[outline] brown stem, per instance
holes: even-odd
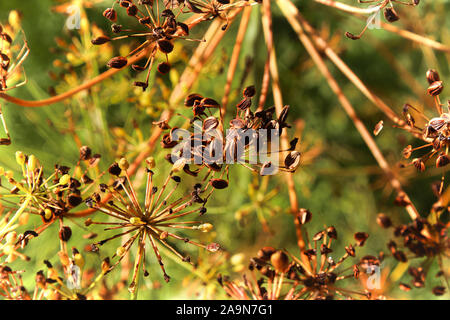
[[[275,50],[273,43],[272,18],[271,15],[271,5],[270,0],[263,0],[262,13],[262,22],[265,39],[269,54],[270,60],[269,67],[272,80],[272,88],[277,115],[280,114],[284,106],[280,86],[278,69]],[[301,251],[305,250],[306,246],[301,227],[299,222],[295,215],[296,215],[299,209],[298,201],[293,176],[291,173],[285,173],[285,177],[287,182],[290,202],[290,210],[292,215],[294,215],[294,220],[296,231],[298,245]],[[289,142],[287,133],[285,130],[281,136],[281,145],[283,150],[289,149]],[[301,255],[302,257],[306,257],[305,255]]]
[[[318,51],[314,46],[312,42],[305,33],[300,22],[299,13],[296,7],[288,0],[277,0],[278,5],[285,16],[298,36],[300,40],[322,74],[326,79],[329,85],[338,98],[339,102],[353,122],[355,126],[381,168],[384,171],[392,186],[396,191],[398,195],[402,195],[407,204],[405,208],[410,216],[413,220],[421,216],[420,215],[407,194],[403,190],[401,184],[395,173],[391,169],[370,133],[358,117],[354,109],[349,101],[343,93],[337,82],[332,75]]]
[[[245,7],[241,20],[235,43],[229,65],[224,93],[222,101],[221,114],[221,119],[223,124],[223,119],[225,115],[230,93],[232,81],[233,81],[242,46],[243,41],[246,33],[252,10],[252,7],[247,6],[249,7]]]

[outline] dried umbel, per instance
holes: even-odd
[[[24,39],[22,44],[18,45],[14,38],[18,35],[12,27],[8,26],[4,26],[0,24],[0,93],[3,93],[26,84],[26,78],[25,74],[22,70],[22,65],[29,53],[28,45],[26,39]],[[1,103],[0,104],[0,118],[7,138],[0,137],[0,145],[11,145],[11,138],[2,112]],[[24,81],[18,81],[21,77],[21,71],[23,74]]]
[[[399,16],[394,8],[393,4],[396,3],[408,6],[416,6],[420,4],[420,0],[406,0],[402,1],[392,0],[374,0],[372,1],[360,1],[358,2],[372,3],[371,17],[369,17],[366,25],[361,32],[357,35],[348,32],[347,31],[345,35],[349,38],[353,40],[357,40],[361,38],[369,26],[374,23],[374,21],[382,11],[385,18],[387,22],[391,23],[395,22],[399,20]]]
[[[161,143],[163,147],[173,149],[167,160],[187,173],[196,176],[199,170],[206,168],[209,174],[220,173],[221,181],[225,171],[228,172],[230,164],[239,164],[262,176],[274,174],[279,170],[293,172],[299,167],[301,160],[301,153],[295,150],[298,141],[297,137],[292,140],[287,150],[280,150],[279,138],[286,128],[290,127],[287,123],[287,118],[289,106],[285,106],[278,117],[274,119],[275,107],[253,113],[251,109],[252,99],[256,93],[255,88],[251,86],[244,89],[242,100],[236,105],[236,116],[230,120],[228,127],[224,124],[220,116],[213,115],[220,109],[220,104],[212,98],[206,98],[196,93],[188,95],[185,100],[184,105],[192,109],[193,115],[190,121],[192,125],[192,132],[175,128],[170,128],[170,132],[164,135]],[[192,165],[198,166],[196,170],[191,169]],[[280,161],[279,155],[284,155],[284,159]],[[221,182],[222,186],[226,187],[225,183]],[[211,180],[218,184],[218,180]]]
[[[435,207],[434,212],[430,215],[430,219],[418,218],[409,224],[392,225],[392,223],[384,224],[384,227],[389,227],[393,229],[393,234],[394,238],[388,242],[387,247],[394,259],[403,263],[410,262],[411,266],[408,271],[412,279],[412,287],[421,288],[426,286],[425,280],[429,269],[434,260],[440,268],[440,272],[433,278],[433,282],[448,283],[448,275],[445,269],[450,253],[450,240],[448,236],[448,231],[450,227],[450,222],[444,223],[439,218],[445,209]],[[440,295],[442,286],[433,283],[433,293]],[[402,289],[407,291],[411,290],[411,286],[401,283],[400,285]],[[417,264],[417,260],[422,260],[424,263],[417,267],[412,266]]]
[[[0,264],[0,296],[1,296],[8,300],[30,300],[31,298],[25,287],[24,287],[21,275],[22,271],[13,271],[9,266]]]
[[[360,269],[369,272],[379,262],[368,257],[362,259],[349,268],[341,269],[347,259],[355,257],[357,246],[363,246],[368,237],[367,233],[359,232],[355,234],[356,243],[345,246],[345,254],[336,262],[332,256],[333,251],[331,244],[337,237],[337,230],[333,227],[328,227],[314,235],[308,244],[308,248],[302,251],[302,257],[298,258],[288,252],[270,247],[264,247],[259,250],[256,257],[252,258],[249,266],[250,278],[247,274],[243,276],[244,281],[231,281],[226,277],[219,276],[219,282],[226,291],[228,295],[236,299],[256,299],[260,300],[267,299],[273,300],[282,299],[290,300],[321,299],[364,297],[370,298],[370,292],[364,291],[350,290],[339,285],[345,279],[350,278],[359,279]],[[350,269],[347,275],[343,273]]]
[[[70,257],[67,252],[67,248],[58,252],[59,260],[63,273],[63,278],[57,268],[49,261],[45,259],[46,273],[42,269],[36,273],[35,280],[35,288],[33,296],[33,300],[40,300],[44,299],[53,300],[85,300],[94,298],[93,293],[94,288],[102,281],[110,266],[110,262],[107,257],[102,261],[98,269],[97,274],[93,280],[87,281],[84,279],[86,275],[91,274],[91,270],[85,270],[85,260],[82,254],[76,248],[72,248]]]
[[[100,176],[91,178],[89,172],[96,175],[100,156],[92,153],[89,147],[83,146],[80,150],[80,158],[74,169],[74,175],[69,174],[70,168],[56,164],[53,174],[45,176],[44,169],[34,155],[27,155],[20,151],[16,152],[16,161],[23,175],[20,179],[16,179],[12,172],[0,168],[0,179],[2,179],[2,188],[8,192],[0,195],[0,202],[7,203],[11,211],[8,215],[8,220],[1,224],[0,238],[2,238],[19,222],[27,215],[31,214],[40,216],[42,220],[42,225],[33,230],[28,230],[16,238],[15,247],[24,247],[31,239],[36,237],[42,232],[48,229],[50,225],[56,222],[60,222],[59,239],[63,242],[67,242],[71,235],[71,229],[63,224],[63,218],[80,205],[83,201],[82,193],[89,190]]]
[[[426,72],[426,78],[429,84],[428,94],[434,98],[436,111],[439,113],[436,117],[430,118],[422,111],[409,104],[405,104],[403,108],[403,114],[407,125],[404,129],[408,131],[416,137],[420,138],[425,144],[415,147],[409,145],[403,149],[403,155],[405,159],[409,159],[415,151],[422,151],[424,148],[430,150],[419,157],[414,157],[409,164],[413,166],[420,172],[426,171],[427,165],[432,161],[434,166],[443,170],[440,187],[438,189],[438,196],[442,193],[444,186],[444,180],[447,166],[450,162],[448,151],[450,143],[450,101],[448,101],[446,107],[441,103],[440,96],[444,87],[437,71],[431,69]]]
[[[170,243],[174,241],[199,247],[215,253],[220,247],[216,242],[205,245],[192,240],[183,235],[183,231],[193,231],[208,232],[212,230],[213,224],[201,221],[184,220],[195,215],[201,216],[206,213],[205,205],[212,191],[209,184],[204,188],[198,184],[193,187],[192,192],[178,198],[173,197],[175,192],[181,181],[180,177],[175,175],[173,170],[169,173],[160,189],[155,185],[154,178],[155,173],[149,168],[146,169],[147,175],[145,194],[142,201],[135,189],[126,171],[127,161],[123,158],[119,163],[113,164],[110,168],[110,173],[116,178],[112,184],[100,186],[100,193],[95,193],[85,201],[89,207],[97,210],[113,218],[115,222],[98,222],[87,219],[85,225],[99,224],[109,226],[104,230],[121,230],[120,233],[95,243],[96,248],[114,239],[125,236],[127,237],[126,242],[119,246],[112,258],[115,262],[108,271],[112,270],[128,254],[134,243],[137,247],[137,253],[131,283],[129,287],[130,292],[135,293],[137,288],[137,274],[142,267],[144,276],[148,277],[149,273],[146,268],[146,247],[151,246],[159,263],[166,282],[171,279],[166,272],[158,244],[167,248],[178,256],[182,262],[191,263],[190,257],[182,254]],[[146,162],[150,167],[154,167],[154,160],[149,158]],[[112,201],[102,201],[102,197],[112,196]]]
[[[120,69],[128,65],[129,58],[134,55],[146,53],[147,59],[144,65],[135,64],[131,65],[132,69],[138,72],[143,71],[147,69],[147,74],[144,81],[136,81],[134,84],[145,91],[149,84],[149,79],[151,68],[158,58],[158,53],[163,56],[165,61],[158,64],[158,71],[163,74],[169,73],[170,68],[170,64],[168,60],[168,56],[174,49],[174,40],[179,39],[185,39],[189,34],[189,26],[183,22],[179,21],[179,17],[184,13],[183,9],[185,5],[178,7],[166,2],[165,7],[158,1],[116,0],[112,8],[108,8],[103,12],[103,16],[112,22],[112,32],[119,35],[112,37],[102,36],[92,39],[92,44],[96,45],[100,45],[114,41],[126,39],[136,39],[141,40],[138,46],[125,56],[118,56],[109,60],[106,66],[116,69]],[[124,27],[116,23],[118,14],[116,10],[125,10],[127,15],[135,19],[136,23],[134,27]]]

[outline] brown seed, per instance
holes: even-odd
[[[108,61],[107,66],[111,68],[120,69],[127,65],[128,61],[127,58],[120,56],[110,59],[109,62]]]
[[[335,228],[336,227],[331,226],[329,227],[328,227],[326,231],[329,238],[330,237],[332,239],[337,239],[337,232]]]
[[[422,159],[420,158],[416,158],[412,160],[412,164],[416,167],[417,171],[421,172],[425,171],[426,168],[424,163]]]
[[[284,161],[285,166],[288,170],[293,171],[294,171],[297,169],[300,164],[301,160],[301,153],[297,151],[291,151],[286,157]]]
[[[62,226],[59,231],[59,237],[63,242],[67,242],[70,238],[72,234],[71,228],[67,226]]]
[[[256,94],[256,90],[254,86],[252,85],[253,86],[246,87],[243,92],[244,97],[251,98]]]
[[[158,40],[158,42],[157,42],[159,50],[164,53],[167,54],[173,51],[174,46],[173,45],[169,40],[165,39],[160,39],[162,40]]]
[[[272,247],[269,246],[261,248],[258,252],[257,255],[258,258],[263,260],[265,261],[269,261],[271,256],[276,252],[276,249]]]
[[[395,10],[392,8],[385,8],[384,11],[384,15],[387,21],[391,23],[395,22],[399,20],[399,17]]]
[[[408,285],[404,283],[400,283],[399,286],[399,288],[403,291],[407,292],[411,290],[411,287]]]
[[[440,153],[436,160],[436,167],[438,168],[443,167],[449,164],[450,162],[450,157],[447,155],[443,153]]]
[[[350,245],[345,247],[345,249],[348,255],[352,257],[355,257],[355,249],[350,243]]]
[[[119,176],[122,170],[120,168],[118,163],[113,163],[109,168],[108,170],[110,174],[117,176]]]
[[[438,72],[437,71],[433,69],[429,69],[426,74],[426,76],[427,80],[430,85],[437,81],[440,81],[440,77]]]
[[[80,195],[73,193],[68,196],[68,203],[71,207],[75,207],[81,204],[83,200],[82,199]]]
[[[129,6],[128,6],[127,10],[127,14],[130,16],[136,16],[137,12],[138,14],[138,7],[132,4]]]
[[[362,246],[366,243],[365,242],[369,236],[367,233],[363,232],[357,232],[356,234],[355,232],[354,238],[356,241],[358,246]]]
[[[185,98],[184,104],[186,107],[190,107],[194,106],[195,103],[200,103],[200,102],[203,98],[201,95],[194,93],[189,95]]]
[[[161,74],[166,74],[170,71],[171,67],[171,65],[170,64],[166,62],[161,62],[163,63],[158,64],[157,69]]]
[[[302,208],[298,210],[297,217],[297,218],[300,224],[303,225],[311,221],[312,217],[312,214],[309,210]]]
[[[228,182],[226,180],[220,179],[211,179],[210,182],[213,187],[217,189],[224,189],[228,187]]]
[[[403,156],[405,159],[409,159],[412,153],[412,147],[413,146],[409,145],[408,146],[404,148],[402,152]]]
[[[437,296],[441,296],[445,294],[445,287],[441,286],[437,286],[432,289],[433,294]]]
[[[92,154],[92,150],[87,146],[82,146],[79,151],[80,153],[80,160],[89,160],[91,158]]]
[[[189,35],[189,28],[187,24],[180,22],[177,23],[177,24],[180,28],[185,36]]]
[[[117,19],[117,12],[112,8],[108,8],[103,12],[103,16],[109,20],[113,22],[115,22]]]
[[[280,273],[284,273],[288,271],[289,267],[289,259],[287,255],[287,254],[280,250],[272,254],[270,260],[276,272]]]
[[[395,259],[399,261],[404,263],[408,261],[408,260],[404,252],[402,251],[396,251],[393,255]]]
[[[392,226],[392,222],[390,218],[386,215],[382,213],[379,213],[377,217],[377,223],[383,228],[388,228]]]
[[[218,119],[216,117],[212,116],[211,116],[204,120],[202,128],[205,131],[212,130],[218,127],[219,123]]]
[[[432,96],[436,96],[440,94],[443,90],[444,89],[443,82],[441,81],[435,81],[429,86],[427,90],[428,94]]]
[[[383,124],[384,124],[383,120],[380,120],[377,124],[374,129],[373,134],[376,136],[380,133],[383,128]]]
[[[92,39],[91,42],[93,45],[101,45],[106,43],[112,40],[107,36],[99,36],[99,37]]]

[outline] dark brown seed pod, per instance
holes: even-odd
[[[331,226],[329,227],[328,227],[326,231],[329,238],[330,237],[332,239],[337,239],[337,229],[336,231],[335,227]]]
[[[117,176],[119,176],[122,170],[120,169],[122,168],[120,168],[118,163],[114,163],[109,167],[108,172],[111,174]]]
[[[300,165],[301,159],[301,153],[296,151],[291,151],[286,157],[284,161],[284,162],[286,169],[290,170],[291,171],[295,171],[298,167]]]
[[[220,104],[215,100],[211,98],[204,98],[200,101],[200,105],[207,108],[215,108],[220,107]]]
[[[189,28],[187,24],[180,22],[177,23],[177,24],[183,32],[183,33],[185,36],[189,35]]]
[[[91,158],[92,154],[92,149],[87,146],[82,146],[79,151],[80,153],[80,160],[89,160]]]
[[[243,91],[243,96],[247,98],[251,98],[256,95],[256,90],[254,86],[253,85],[251,86],[246,87]]]
[[[324,231],[320,231],[316,233],[312,238],[313,241],[318,241],[322,240],[324,235]]]
[[[271,255],[270,260],[276,272],[280,273],[284,273],[288,271],[289,267],[289,258],[286,253],[280,250],[277,251]]]
[[[440,77],[438,72],[437,71],[433,69],[429,69],[426,73],[426,77],[428,82],[430,85],[437,81],[440,81]]]
[[[79,205],[83,202],[81,196],[77,194],[73,193],[69,195],[67,200],[68,204],[72,207],[75,207]]]
[[[444,295],[446,290],[445,287],[441,286],[437,286],[432,289],[433,294],[437,296],[441,296]]]
[[[127,14],[130,16],[136,16],[137,12],[138,14],[138,9],[136,5],[130,4],[132,5],[128,6],[127,10]]]
[[[115,33],[120,33],[122,30],[122,25],[112,24],[111,27],[112,32]]]
[[[128,61],[127,58],[120,56],[110,59],[109,62],[108,61],[107,66],[111,68],[120,69],[127,65]]]
[[[203,98],[201,95],[194,93],[189,95],[185,98],[184,104],[186,107],[190,107],[194,106],[195,103],[200,103],[200,102]]]
[[[137,87],[141,87],[143,90],[144,91],[148,88],[148,84],[149,83],[140,81],[136,81],[132,84]]]
[[[230,0],[216,0],[217,2],[223,5],[229,4],[230,2]]]
[[[252,104],[252,100],[249,98],[246,97],[240,101],[236,106],[236,108],[241,109],[239,110],[244,110],[248,109],[251,105]]]
[[[303,225],[311,221],[312,217],[312,213],[308,210],[304,208],[300,208],[297,214],[297,218],[300,224]]]
[[[132,63],[131,67],[134,71],[139,72],[141,72],[145,70],[145,67],[139,65],[133,64]]]
[[[438,168],[443,167],[449,164],[450,162],[450,157],[447,155],[443,153],[440,153],[436,160],[436,167]]]
[[[164,53],[167,54],[171,53],[173,50],[174,46],[169,40],[165,39],[160,39],[162,40],[158,40],[157,42],[159,50]]]
[[[395,10],[392,8],[385,8],[384,11],[384,15],[387,21],[391,23],[395,22],[399,20],[399,17]]]
[[[162,63],[158,64],[157,68],[158,72],[160,72],[162,74],[166,74],[170,71],[171,67],[171,65],[169,63],[165,62],[160,62]]]
[[[113,22],[115,22],[117,19],[117,12],[112,8],[108,8],[103,12],[103,16],[109,20]]]
[[[132,5],[130,1],[126,0],[120,0],[119,3],[120,6],[126,8],[127,8]]]
[[[429,86],[427,90],[428,94],[432,96],[436,96],[440,94],[443,90],[444,86],[442,81],[435,81]]]
[[[360,39],[360,36],[357,36],[349,32],[346,32],[345,35],[346,37],[353,40],[357,40]]]
[[[402,251],[396,251],[393,255],[395,259],[399,261],[404,263],[408,261],[408,260],[404,252]]]
[[[211,179],[210,182],[213,187],[217,189],[224,189],[228,187],[228,182],[226,180],[220,179]]]
[[[67,242],[71,238],[72,232],[70,227],[66,226],[62,226],[59,231],[59,237],[63,242]]]
[[[145,24],[150,24],[151,22],[151,18],[149,17],[143,17],[145,18],[141,18],[138,20],[140,24],[147,25]]]
[[[99,36],[99,37],[92,39],[91,42],[93,45],[101,45],[106,43],[112,40],[107,36]]]
[[[355,249],[350,243],[350,245],[345,247],[345,250],[349,256],[354,257],[355,257],[355,253],[356,253]]]
[[[424,163],[422,159],[420,158],[416,158],[412,160],[412,164],[416,167],[417,171],[421,172],[425,171],[426,168]]]
[[[413,149],[411,145],[408,145],[408,146],[404,148],[402,152],[403,156],[405,159],[409,159],[412,153],[412,149]]]
[[[274,254],[276,251],[276,249],[272,247],[269,246],[261,248],[258,252],[257,255],[258,258],[265,261],[269,261],[273,253]]]
[[[362,246],[366,243],[365,242],[369,236],[367,233],[363,232],[358,232],[354,234],[354,238],[356,241],[358,246]]]
[[[383,228],[388,228],[392,226],[392,222],[390,218],[386,215],[382,213],[379,213],[377,217],[377,223]]]

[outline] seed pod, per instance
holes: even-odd
[[[395,10],[392,8],[385,8],[384,11],[384,15],[387,21],[391,23],[395,22],[399,20],[399,17]]]
[[[136,5],[130,4],[132,5],[128,6],[127,10],[127,14],[130,16],[136,16],[137,12],[138,14],[138,9]]]
[[[139,21],[139,23],[144,25],[152,23],[151,22],[151,18],[149,17],[143,17],[145,18],[140,18]]]
[[[112,8],[108,8],[103,12],[103,16],[109,20],[113,22],[115,22],[117,19],[117,12]]]
[[[336,227],[331,226],[329,227],[328,227],[326,231],[329,238],[330,237],[332,239],[337,239],[337,232],[335,228]]]
[[[443,167],[449,164],[450,162],[450,157],[447,155],[441,152],[437,158],[436,163],[436,167],[438,168]]]
[[[404,283],[400,283],[399,285],[399,289],[403,291],[408,292],[411,290],[411,287],[408,285]]]
[[[302,208],[298,210],[297,217],[297,218],[300,224],[303,225],[311,221],[312,217],[312,214],[309,210]]]
[[[369,236],[367,233],[363,232],[357,232],[356,234],[355,232],[354,238],[356,241],[358,246],[363,246],[365,242]]]
[[[118,163],[113,163],[109,168],[108,170],[110,174],[117,176],[119,176],[122,170],[120,169],[122,168],[120,168]]]
[[[157,41],[158,47],[160,51],[166,54],[168,54],[173,51],[174,46],[169,40],[165,39],[162,39]]]
[[[218,119],[216,117],[212,116],[211,116],[204,120],[202,128],[205,131],[212,130],[218,127],[219,123]]]
[[[170,71],[171,67],[171,65],[170,64],[166,62],[161,62],[163,63],[158,64],[157,69],[161,74],[166,74]]]
[[[403,156],[405,159],[409,159],[412,153],[412,147],[413,146],[409,145],[408,146],[404,148],[402,152]]]
[[[122,25],[112,24],[111,27],[112,32],[115,33],[120,33],[122,30]]]
[[[80,195],[73,193],[68,196],[68,201],[67,199],[68,204],[72,207],[75,207],[81,204],[83,201]]]
[[[429,69],[426,73],[426,77],[428,82],[430,85],[437,81],[440,81],[440,77],[438,72],[437,71],[433,69]]]
[[[350,243],[350,245],[345,247],[345,249],[348,255],[352,257],[355,257],[355,249]]]
[[[120,169],[125,171],[128,170],[129,166],[129,164],[126,158],[122,158],[120,159],[118,164],[119,164]]]
[[[128,0],[120,0],[119,5],[122,7],[127,8],[132,5]]]
[[[417,171],[421,172],[425,171],[426,168],[424,163],[422,159],[420,158],[416,158],[412,160],[412,164],[416,167]]]
[[[444,295],[446,290],[445,287],[441,286],[437,286],[432,289],[433,294],[437,296],[441,296]]]
[[[184,105],[187,107],[191,107],[195,105],[193,104],[199,103],[203,98],[201,95],[194,93],[189,95],[185,98]]]
[[[349,32],[346,32],[345,35],[346,37],[353,40],[357,40],[360,39],[360,36],[357,36]]]
[[[92,154],[92,150],[87,146],[82,146],[79,151],[80,153],[80,160],[88,160],[90,159]]]
[[[286,157],[284,161],[284,162],[286,169],[290,170],[291,171],[295,171],[298,167],[300,165],[301,157],[301,153],[297,151],[291,151]]]
[[[112,40],[107,36],[99,36],[99,37],[92,39],[91,42],[93,45],[101,45],[106,43]]]
[[[246,87],[243,92],[243,96],[248,98],[252,98],[256,93],[256,90],[254,86],[252,85],[253,86]]]
[[[377,124],[374,129],[373,134],[376,136],[380,133],[383,128],[383,124],[384,124],[383,120],[380,120]]]
[[[220,179],[211,179],[210,182],[213,187],[217,189],[224,189],[228,187],[228,182],[226,180]]]
[[[257,253],[257,257],[265,261],[269,261],[271,256],[276,252],[276,249],[272,247],[268,246],[260,249]]]
[[[177,24],[180,28],[185,36],[189,35],[189,26],[187,24],[180,22],[177,23]]]
[[[217,2],[223,5],[229,4],[230,2],[230,0],[216,0]]]
[[[428,94],[432,96],[436,96],[440,94],[443,90],[444,86],[442,81],[435,81],[429,86],[427,90]]]
[[[63,242],[67,242],[70,238],[72,234],[71,228],[67,226],[62,226],[59,231],[59,237]]]
[[[377,223],[383,228],[388,228],[392,226],[392,222],[390,218],[386,215],[382,213],[379,213],[377,217]]]
[[[280,273],[284,273],[288,271],[289,267],[289,259],[287,255],[287,254],[280,250],[277,251],[271,255],[270,259],[271,263],[275,269],[276,272]]]
[[[107,66],[111,68],[120,69],[127,65],[128,61],[127,58],[120,56],[110,59],[109,62],[108,61]]]
[[[404,252],[402,251],[396,251],[393,255],[395,259],[399,261],[404,263],[408,261],[408,260]]]

